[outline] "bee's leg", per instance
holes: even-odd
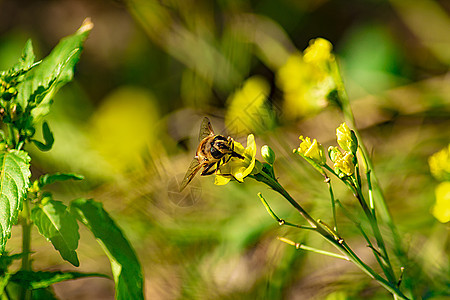
[[[240,159],[244,159],[244,156],[241,155],[236,152],[233,151],[231,155],[231,156],[236,157]]]
[[[206,166],[202,172],[201,175],[202,176],[212,175],[216,170],[215,169],[213,170],[209,170],[216,164],[210,164]]]
[[[230,136],[229,138],[231,145],[231,154],[227,161],[228,162],[231,158],[232,157],[236,157],[240,159],[244,159],[244,157],[236,152],[234,150],[234,141]]]
[[[231,153],[225,161],[225,156],[224,159],[224,163],[228,163],[231,159],[232,158],[232,154]]]

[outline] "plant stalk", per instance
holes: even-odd
[[[334,78],[336,82],[340,101],[342,106],[342,110],[345,118],[356,135],[363,159],[366,165],[366,172],[370,172],[372,181],[371,183],[374,189],[373,191],[376,197],[373,197],[376,207],[376,209],[380,215],[383,222],[387,224],[392,233],[394,242],[396,255],[403,264],[407,264],[406,253],[403,248],[402,242],[398,231],[393,221],[392,216],[388,208],[384,195],[382,191],[377,177],[374,171],[373,165],[368,152],[364,144],[361,136],[357,128],[355,120],[347,93],[341,75],[338,64],[336,61],[332,66]]]
[[[30,210],[28,198],[23,201],[22,220],[22,261],[21,270],[27,271],[31,271],[31,259],[30,257],[31,253],[31,231]],[[21,286],[20,295],[20,299],[31,299],[31,290],[29,290],[23,286]]]
[[[396,286],[379,275],[359,258],[342,238],[336,239],[337,234],[332,234],[311,217],[290,195],[278,182],[268,174],[261,170],[260,174],[248,175],[258,181],[263,182],[283,196],[307,221],[311,226],[315,228],[318,233],[345,255],[357,266],[370,277],[378,282],[382,286],[391,293],[398,296],[401,299],[409,300]]]

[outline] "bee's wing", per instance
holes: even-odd
[[[196,158],[194,158],[191,163],[187,171],[183,180],[180,185],[180,193],[186,187],[203,165],[204,164],[200,164]]]
[[[208,118],[206,117],[205,117],[202,122],[199,133],[199,141],[201,141],[206,137],[210,135],[214,135],[214,133],[210,122]]]

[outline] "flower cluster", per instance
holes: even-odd
[[[344,152],[343,152],[337,147],[329,146],[328,154],[333,164],[334,170],[339,177],[349,176],[353,175],[355,168],[355,157],[358,146],[358,142],[355,133],[343,122],[336,130],[337,142]],[[316,167],[326,166],[326,158],[324,148],[316,139],[312,140],[308,137],[301,136],[298,138],[302,141],[297,149],[294,149],[294,152],[299,154],[304,157],[310,159],[313,163],[317,165]]]
[[[267,98],[270,93],[270,85],[262,76],[252,76],[245,81],[240,89],[236,90],[233,94],[228,97],[227,102],[228,108],[225,115],[225,123],[228,129],[235,134],[240,134],[256,133],[272,128],[274,121],[272,112],[270,109]]]
[[[342,123],[336,130],[337,142],[344,152],[342,153],[338,147],[330,147],[328,150],[330,158],[334,164],[333,166],[337,174],[341,177],[346,176],[350,176],[354,173],[355,165],[355,157],[358,146],[358,142],[354,131],[349,128],[346,123]]]
[[[284,93],[284,105],[283,110],[286,117],[292,119],[316,113],[328,104],[328,95],[337,88],[331,69],[331,64],[335,62],[334,56],[331,52],[332,46],[330,42],[322,38],[318,38],[310,41],[310,46],[302,53],[295,53],[291,55],[283,66],[279,68],[276,74],[276,82],[278,86]]]
[[[429,158],[429,165],[431,174],[438,180],[443,181],[450,181],[450,144],[445,148],[435,153],[431,156]]]
[[[437,180],[442,181],[435,189],[436,202],[432,209],[432,213],[436,219],[443,223],[446,223],[450,221],[450,143],[447,147],[430,156],[429,161],[430,172]]]
[[[437,220],[443,223],[446,223],[450,221],[450,181],[446,181],[441,183],[437,186],[435,190],[436,202],[432,209],[432,213]]]
[[[328,150],[330,158],[334,164],[333,166],[335,170],[335,171],[340,177],[347,176],[351,176],[354,172],[354,170],[355,166],[353,161],[354,157],[352,153],[344,151],[346,152],[342,153],[338,147],[330,147]]]

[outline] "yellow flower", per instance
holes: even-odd
[[[333,166],[336,171],[337,169],[339,174],[340,173],[344,175],[350,176],[354,173],[354,169],[355,167],[353,161],[354,155],[349,152],[344,152],[344,154],[342,154],[340,150],[336,147],[330,147],[328,151],[329,151],[331,160],[335,163],[334,164]]]
[[[340,147],[345,151],[353,153],[356,153],[357,147],[358,146],[356,137],[354,133],[352,133],[352,132],[345,122],[339,126],[336,130],[337,141]]]
[[[436,198],[436,202],[432,210],[432,213],[437,220],[443,223],[450,222],[450,182],[446,181],[439,184],[436,188],[435,192]]]
[[[283,91],[284,97],[284,113],[286,117],[292,119],[305,116],[319,112],[328,103],[327,96],[336,88],[336,84],[333,78],[330,65],[334,61],[334,57],[331,51],[332,45],[327,41],[321,38],[311,41],[311,45],[304,51],[304,55],[298,53],[294,53],[289,57],[284,65],[277,70],[276,77],[276,82],[279,88]]]
[[[438,180],[443,181],[450,181],[450,144],[445,148],[430,156],[429,161],[428,160],[431,174]]]
[[[320,165],[324,165],[326,162],[326,158],[323,146],[314,139],[313,139],[312,143],[309,137],[304,138],[303,136],[300,136],[299,139],[302,140],[298,149],[297,150],[299,153],[311,159],[315,162]]]
[[[216,173],[215,182],[216,185],[225,185],[233,178],[240,182],[243,182],[243,179],[250,174],[253,170],[255,166],[256,148],[256,144],[255,139],[253,134],[249,134],[247,138],[247,146],[245,149],[239,142],[234,142],[234,151],[244,156],[244,159],[233,157],[226,163],[220,167]]]
[[[322,38],[316,38],[309,42],[310,45],[305,49],[304,54],[304,61],[308,63],[313,63],[319,65],[324,65],[334,61],[334,55],[331,53],[332,49],[332,45],[329,41]]]
[[[228,108],[225,115],[225,122],[227,127],[233,135],[245,135],[251,132],[262,132],[271,128],[274,124],[274,115],[270,109],[269,103],[267,99],[270,93],[270,85],[262,76],[254,76],[247,79],[241,88],[234,92],[227,100],[227,104]]]

